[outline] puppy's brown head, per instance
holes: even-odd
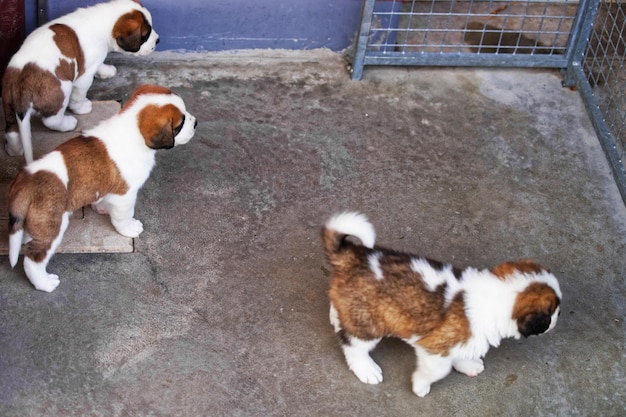
[[[186,143],[193,137],[197,123],[195,117],[186,111],[183,100],[167,88],[154,85],[144,85],[135,90],[130,100],[123,108],[121,112],[137,112],[137,124],[140,132],[144,139],[146,146],[152,149],[170,149],[177,145]]]
[[[545,283],[536,282],[531,284],[517,296],[512,317],[517,323],[520,334],[526,337],[543,333],[553,328],[556,324],[560,308],[560,298],[552,287]]]
[[[139,2],[133,1],[133,9],[118,18],[113,28],[111,35],[117,45],[122,51],[144,55],[148,54],[154,50],[156,45],[159,41],[159,36],[153,29],[151,15]]]
[[[147,146],[153,149],[172,149],[175,145],[175,136],[182,129],[184,122],[184,115],[179,109],[172,104],[167,104],[162,106],[150,104],[146,106],[139,112],[138,117],[139,128]]]
[[[524,259],[514,262],[506,262],[492,269],[493,274],[503,279],[513,274],[522,274],[529,277],[529,284],[517,295],[512,312],[512,318],[517,324],[519,333],[525,337],[544,333],[552,329],[556,324],[560,310],[561,292],[557,280],[548,269],[530,260]]]

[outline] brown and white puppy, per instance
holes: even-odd
[[[43,124],[52,130],[71,131],[77,126],[77,118],[64,114],[67,107],[75,114],[86,114],[92,110],[92,103],[86,96],[95,76],[110,78],[116,74],[116,67],[103,64],[108,52],[115,51],[146,55],[152,52],[160,39],[153,29],[150,12],[137,1],[129,0],[113,0],[78,10],[50,22],[34,30],[25,40],[19,51],[11,59],[2,80],[2,99],[6,125],[5,129],[6,151],[9,155],[25,155],[26,162],[32,162],[33,158],[30,122],[32,114],[41,114]]]
[[[557,280],[547,269],[528,260],[504,263],[488,270],[469,268],[460,270],[436,261],[376,246],[374,228],[362,214],[347,212],[332,217],[322,229],[323,246],[333,270],[328,293],[331,302],[330,320],[339,337],[348,366],[363,383],[376,384],[382,381],[382,370],[368,354],[383,337],[398,337],[415,347],[418,365],[412,376],[412,389],[415,394],[422,397],[429,393],[431,384],[445,377],[453,369],[470,376],[476,376],[484,370],[482,358],[491,346],[497,347],[502,339],[512,337],[517,339],[550,331],[556,325],[562,295]],[[361,244],[350,241],[349,236],[359,238]]]
[[[48,154],[24,167],[8,187],[9,225],[9,257],[12,268],[16,265],[22,244],[26,243],[24,263],[25,273],[36,289],[48,292],[53,291],[59,284],[58,276],[47,272],[46,267],[60,242],[68,223],[70,214],[79,208],[91,203],[96,211],[110,214],[112,224],[121,235],[136,238],[143,230],[142,222],[134,218],[134,209],[138,191],[143,186],[155,164],[155,154],[158,149],[167,149],[186,143],[193,137],[197,123],[195,117],[188,113],[182,99],[164,87],[148,85],[137,89],[119,113],[79,136],[64,143]]]

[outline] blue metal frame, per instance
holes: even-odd
[[[377,0],[364,0],[361,15],[361,21],[358,34],[355,54],[352,67],[352,80],[361,80],[365,65],[431,66],[516,67],[547,68],[557,68],[566,69],[571,63],[574,56],[582,56],[582,52],[572,46],[580,47],[581,41],[584,46],[585,39],[579,41],[586,32],[581,30],[582,18],[590,14],[592,19],[594,14],[588,12],[595,2],[597,7],[598,0],[580,0],[574,24],[570,32],[566,53],[562,55],[522,54],[479,54],[460,52],[422,52],[410,53],[399,51],[368,51],[372,21]],[[574,50],[581,53],[573,54]]]

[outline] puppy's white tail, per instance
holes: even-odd
[[[14,233],[10,234],[9,239],[9,259],[12,269],[17,263],[21,248],[23,240],[24,229],[19,229]]]
[[[17,117],[17,121],[19,129],[25,159],[27,164],[33,162],[33,149],[32,144],[31,121],[32,107],[24,113],[23,117]]]
[[[326,223],[322,229],[322,236],[324,248],[329,257],[338,252],[343,244],[346,236],[353,236],[359,239],[366,248],[373,248],[375,241],[375,233],[373,225],[369,222],[365,215],[355,212],[344,212],[331,217]]]

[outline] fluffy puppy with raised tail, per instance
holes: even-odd
[[[24,265],[25,274],[36,289],[51,293],[59,284],[59,276],[47,272],[47,264],[57,248],[68,225],[70,213],[90,203],[97,212],[110,215],[111,223],[120,234],[129,237],[137,237],[143,230],[143,224],[133,216],[138,191],[148,178],[154,165],[157,149],[168,149],[189,142],[194,135],[197,123],[195,117],[188,112],[182,99],[167,88],[153,85],[145,85],[136,90],[120,112],[79,136],[64,143],[48,154],[24,167],[8,187],[9,225],[9,258],[12,268],[16,265],[22,244],[26,243]]]
[[[497,347],[504,338],[518,338],[545,333],[555,327],[559,313],[562,294],[556,277],[546,268],[526,259],[503,263],[490,269],[458,268],[422,257],[375,246],[375,229],[363,214],[346,212],[332,217],[322,228],[323,246],[332,271],[328,293],[330,300],[330,320],[338,336],[348,366],[363,383],[376,384],[382,382],[382,370],[368,354],[383,337],[394,337],[402,339],[414,348],[417,356],[417,367],[412,376],[412,390],[421,398],[429,393],[432,384],[448,375],[452,368],[469,376],[476,376],[484,370],[482,358],[491,346]]]
[[[5,122],[6,153],[13,156],[24,154],[27,163],[33,161],[31,133],[31,115],[36,114],[41,116],[44,125],[50,129],[64,132],[74,130],[78,120],[73,116],[64,114],[68,107],[74,114],[85,114],[92,111],[92,103],[86,96],[95,76],[108,79],[116,74],[115,66],[103,64],[109,51],[115,51],[138,55],[146,55],[153,52],[160,38],[152,26],[151,13],[136,0],[112,0],[89,7],[82,8],[54,20],[36,29],[27,37],[19,50],[11,59],[2,80],[2,100]]]

